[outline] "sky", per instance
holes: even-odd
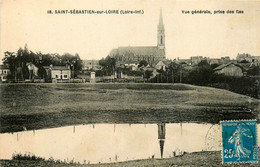
[[[192,56],[200,56],[214,58],[219,58],[225,56],[236,58],[238,53],[248,53],[255,56],[260,56],[260,1],[202,0],[177,1],[173,0],[104,0],[97,1],[89,0],[0,0],[1,5],[0,54],[0,59],[2,59],[5,51],[11,51],[15,52],[26,43],[29,49],[34,52],[51,53],[57,53],[62,54],[67,52],[73,54],[78,53],[82,59],[99,59],[107,56],[112,49],[121,46],[157,46],[157,27],[159,20],[160,7],[162,10],[165,29],[166,58],[171,59],[177,58],[186,59]],[[55,14],[55,10],[74,10],[79,10],[142,10],[144,14]],[[183,10],[191,12],[195,10],[210,10],[212,14],[183,14]],[[235,14],[213,14],[219,10],[224,11],[233,10]],[[47,14],[47,10],[52,10],[53,14]],[[236,10],[243,11],[243,14],[236,13]]]

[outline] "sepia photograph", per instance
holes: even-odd
[[[236,1],[232,0],[105,0],[0,0],[0,166],[7,167],[19,166],[24,167],[99,167],[126,167],[231,166],[259,166],[260,134],[260,1],[256,0]]]

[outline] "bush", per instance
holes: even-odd
[[[211,82],[207,84],[209,86],[226,89],[234,92],[250,96],[256,98],[260,98],[260,77],[252,77],[246,76],[240,77],[236,77],[221,75],[214,74],[211,79]]]
[[[23,155],[19,153],[20,154],[13,154],[12,157],[13,160],[28,160],[39,161],[43,161],[46,159],[39,157],[38,157],[33,154],[31,155],[30,153],[26,154],[23,154]]]
[[[185,83],[202,86],[208,86],[212,87],[225,89],[230,91],[249,96],[256,98],[260,98],[260,77],[258,76],[244,76],[240,77],[230,76],[226,76],[221,74],[217,74],[213,72],[211,68],[205,67],[199,66],[201,67],[194,67],[192,71],[182,71],[182,76],[180,77],[179,73],[175,73],[174,76],[174,81],[172,81],[172,77],[170,73],[163,72],[152,79],[151,78],[151,82],[167,83],[178,83],[180,82]],[[181,77],[181,82],[180,80]]]

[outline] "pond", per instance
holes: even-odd
[[[80,162],[81,163],[104,163],[125,161],[132,160],[152,158],[167,158],[175,156],[180,156],[185,153],[204,151],[216,151],[221,150],[221,136],[220,125],[216,124],[176,123],[167,124],[161,123],[159,124],[94,124],[71,126],[56,128],[10,133],[4,133],[0,134],[0,159],[12,159],[12,154],[17,153],[25,154],[31,153],[37,156],[47,159],[52,158],[56,160]]]

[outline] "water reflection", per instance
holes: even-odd
[[[165,141],[165,124],[163,123],[161,124],[157,124],[158,126],[158,137],[159,141],[160,149],[161,158],[163,158],[164,143]]]
[[[220,125],[187,123],[177,124],[167,124],[162,123],[158,124],[100,124],[72,126],[32,131],[27,131],[15,133],[8,133],[0,134],[0,159],[11,159],[13,153],[20,153],[24,154],[29,152],[41,157],[48,159],[51,157],[57,160],[72,160],[82,163],[99,163],[114,162],[141,159],[154,158],[166,158],[181,155],[185,152],[192,152],[203,151],[220,150],[221,133],[219,129]]]

